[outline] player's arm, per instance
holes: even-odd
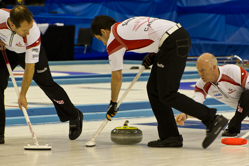
[[[113,102],[117,102],[119,93],[122,85],[122,70],[117,70],[119,71],[112,71],[111,82],[111,101]]]
[[[109,56],[109,62],[112,70],[111,81],[111,99],[109,107],[108,107],[106,116],[109,121],[111,121],[111,117],[115,116],[118,110],[117,105],[118,98],[119,94],[122,84],[122,77],[123,61],[123,57],[126,50],[124,47],[114,51],[111,48],[107,47],[108,52]]]
[[[106,118],[110,121],[111,121],[111,117],[114,117],[118,110],[117,105],[118,96],[122,85],[122,70],[118,70],[116,71],[112,71],[111,84],[111,99],[110,104],[107,111]]]
[[[114,55],[109,56],[110,64],[112,68],[111,83],[111,99],[109,107],[108,107],[106,116],[109,121],[111,121],[111,117],[114,117],[118,110],[117,105],[118,98],[119,94],[122,84],[122,77],[123,59],[123,54],[118,54],[118,52],[117,51],[116,55],[112,56]]]
[[[22,83],[20,95],[18,100],[19,108],[22,109],[22,108],[20,107],[25,106],[23,107],[27,109],[27,104],[26,95],[29,87],[33,78],[34,73],[35,63],[26,63],[25,65],[25,69]]]
[[[35,65],[39,60],[40,46],[41,42],[40,33],[39,29],[36,23],[33,23],[33,27],[30,29],[29,34],[30,35],[26,36],[26,41],[27,43],[25,55],[25,69],[23,78],[22,83],[20,94],[18,100],[19,108],[21,109],[22,106],[27,109],[27,102],[26,95],[30,85],[33,78],[34,73],[35,69]]]
[[[206,98],[206,93],[202,90],[204,89],[202,89],[197,86],[198,85],[198,81],[195,87],[194,95],[193,100],[195,100],[197,102],[202,103],[204,102]],[[176,123],[179,125],[183,126],[186,119],[190,117],[191,117],[191,116],[184,113],[180,113],[182,114],[177,115],[175,118]]]

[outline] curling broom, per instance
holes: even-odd
[[[142,67],[138,73],[130,84],[129,86],[124,93],[120,99],[117,104],[117,108],[118,108],[128,93],[132,87],[138,79],[142,73],[145,69],[145,68],[143,65]],[[104,128],[108,122],[108,119],[105,119],[104,121],[95,134],[90,141],[89,141],[85,144],[87,148],[88,147],[94,147],[96,145],[95,141],[98,136]]]
[[[35,145],[31,145],[29,144],[26,146],[24,146],[25,151],[26,150],[51,150],[52,148],[52,147],[47,145],[47,144],[43,146],[39,145],[39,144],[36,137],[31,125],[31,123],[26,110],[23,106],[22,108],[23,113],[25,117],[25,118],[30,130],[33,140]],[[6,65],[12,80],[14,86],[16,91],[17,97],[19,97],[19,88],[18,90],[17,84],[14,77],[10,64],[8,60],[7,55],[5,51],[3,46],[1,44],[1,49]]]

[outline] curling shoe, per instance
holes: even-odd
[[[206,136],[202,144],[203,148],[206,149],[216,138],[221,131],[226,125],[228,123],[228,119],[227,119],[221,115],[216,115],[216,117],[214,121],[206,128]]]
[[[222,137],[236,137],[238,133],[233,133],[228,130],[230,129],[225,129],[222,134]]]
[[[161,140],[162,139],[155,140],[157,141],[152,141],[148,142],[147,146],[152,147],[182,147],[183,145],[183,140],[182,135],[178,135],[180,136],[173,137],[169,137]]]
[[[77,109],[78,111],[78,117],[75,119],[69,121],[69,138],[70,140],[74,140],[78,138],[82,132],[83,122],[83,113]]]
[[[4,134],[0,134],[0,144],[4,144],[5,142],[4,138]]]

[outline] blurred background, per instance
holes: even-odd
[[[34,16],[34,19],[40,27],[42,34],[42,45],[44,45],[49,60],[83,60],[108,59],[105,46],[99,41],[91,36],[89,29],[93,18],[98,15],[109,15],[119,22],[134,16],[145,16],[156,17],[173,21],[178,22],[190,33],[192,44],[189,56],[198,56],[205,52],[210,52],[217,56],[224,56],[237,55],[243,59],[248,59],[249,47],[249,0],[156,0],[1,0],[1,6],[10,9],[17,4],[24,4],[30,9]],[[139,60],[143,58],[144,54],[130,53],[126,53],[124,59]]]

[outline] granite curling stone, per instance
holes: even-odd
[[[142,138],[143,138],[141,130],[135,127],[132,127],[128,126],[129,121],[127,119],[122,127],[117,127],[111,131],[111,138],[112,142],[117,143],[115,144],[128,145],[136,144],[140,142],[141,142]]]

